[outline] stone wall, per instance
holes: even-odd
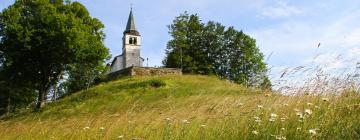
[[[182,73],[181,69],[175,68],[162,68],[144,67],[130,67],[122,70],[118,71],[108,74],[108,76],[107,80],[113,80],[126,76],[155,76],[172,75],[182,75]]]

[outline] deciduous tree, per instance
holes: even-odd
[[[168,42],[166,50],[166,57],[162,63],[167,67],[183,68],[182,69],[184,73],[191,73],[211,75],[214,74],[224,79],[227,79],[234,82],[248,86],[259,86],[268,88],[271,86],[266,74],[267,69],[263,59],[263,55],[256,45],[256,40],[245,34],[241,31],[237,31],[234,27],[227,28],[219,23],[211,21],[203,24],[197,14],[188,14],[186,12],[175,18],[172,24],[168,26],[170,34],[173,38]]]
[[[46,100],[46,96],[52,86],[56,84],[64,72],[71,66],[78,64],[100,64],[109,55],[108,50],[104,45],[103,41],[105,36],[103,32],[104,25],[97,18],[92,18],[86,8],[78,2],[65,2],[62,0],[16,0],[15,3],[4,10],[0,14],[0,49],[3,53],[4,58],[3,65],[4,68],[10,70],[12,78],[30,82],[31,86],[38,94],[36,109],[38,110],[44,106]]]

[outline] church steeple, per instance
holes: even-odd
[[[126,28],[124,32],[124,34],[128,34],[139,35],[139,33],[136,29],[135,22],[133,14],[133,12],[132,7],[131,9],[128,20]]]

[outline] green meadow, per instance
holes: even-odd
[[[360,139],[360,97],[358,93],[348,91],[335,96],[316,96],[312,95],[292,96],[287,96],[273,92],[247,88],[233,83],[206,76],[187,75],[183,76],[135,77],[122,78],[116,81],[106,82],[89,89],[71,95],[50,103],[40,112],[32,112],[32,109],[25,109],[11,118],[0,121],[0,139],[5,140],[9,139],[60,140],[84,139],[97,140],[105,139],[168,140],[184,140],[188,139],[211,140],[232,139],[236,140],[245,139],[275,139],[279,140],[314,139]]]

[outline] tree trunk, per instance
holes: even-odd
[[[46,100],[46,96],[50,88],[45,88],[41,90],[39,90],[38,99],[36,106],[35,111],[39,111],[45,106]]]
[[[52,86],[51,87],[52,83],[54,86],[58,80],[59,80],[63,73],[63,71],[61,71],[57,73],[53,78],[44,76],[43,84],[44,82],[44,84],[41,89],[39,89],[38,99],[35,109],[36,112],[41,111],[41,109],[45,106],[47,94],[48,94]]]
[[[11,97],[12,96],[8,95],[7,103],[6,116],[9,116],[11,111]]]
[[[57,95],[58,89],[56,85],[54,85],[53,88],[54,88],[54,92],[52,97],[52,101],[56,101],[57,99]]]

